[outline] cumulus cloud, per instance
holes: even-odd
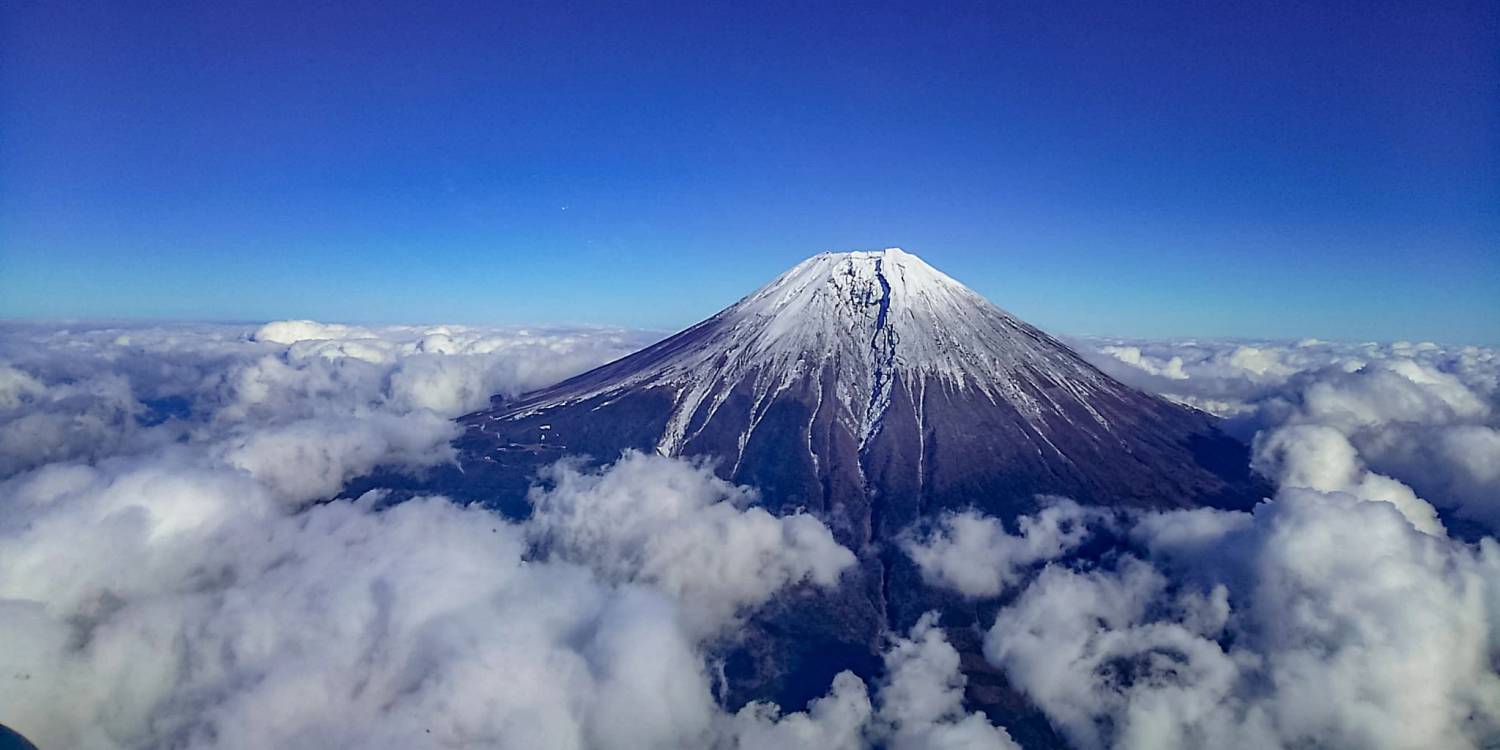
[[[1239,416],[1255,411],[1259,402],[1280,392],[1304,374],[1353,370],[1383,356],[1396,356],[1395,350],[1374,345],[1345,345],[1316,342],[1299,343],[1196,340],[1168,341],[1113,339],[1083,339],[1072,342],[1086,358],[1112,375],[1129,383],[1222,416]]]
[[[984,712],[967,712],[962,704],[966,679],[960,670],[960,656],[938,627],[935,613],[924,614],[906,637],[895,638],[883,655],[886,674],[879,686],[877,705],[872,704],[866,685],[851,672],[842,672],[835,679],[829,694],[813,702],[807,711],[781,716],[775,705],[752,702],[734,716],[730,734],[733,746],[747,750],[790,748],[830,748],[838,750],[875,746],[901,750],[1017,750],[1006,729],[991,724]]]
[[[360,417],[309,419],[251,430],[241,430],[217,447],[224,462],[249,473],[291,504],[334,496],[349,480],[383,466],[412,471],[452,460],[453,452],[449,442],[460,433],[455,423],[428,412],[394,415],[377,412]]]
[[[1227,608],[1224,589],[1216,589],[1209,598],[1170,599],[1167,579],[1147,564],[1128,556],[1112,571],[1079,572],[1060,566],[1049,566],[1013,605],[1001,610],[985,640],[985,655],[1026,692],[1075,745],[1085,748],[1124,747],[1156,748],[1226,746],[1214,733],[1224,711],[1233,714],[1239,666],[1212,638],[1223,625]]]
[[[1144,354],[1139,346],[1124,346],[1104,345],[1098,350],[1109,355],[1128,365],[1135,367],[1149,374],[1163,377],[1172,380],[1186,380],[1190,376],[1183,370],[1184,360],[1178,355],[1165,360]]]
[[[1230,427],[1254,438],[1254,468],[1278,484],[1277,494],[1248,513],[1201,509],[1085,517],[1080,524],[1125,524],[1116,549],[1081,559],[1065,543],[1020,559],[1046,564],[1038,574],[1009,561],[1025,534],[1007,534],[999,520],[971,514],[949,518],[905,545],[928,581],[977,598],[1016,591],[988,624],[984,656],[1040,708],[1070,743],[1081,748],[1294,747],[1366,748],[1489,747],[1500,741],[1500,545],[1472,528],[1463,539],[1449,538],[1444,516],[1497,523],[1497,363],[1492,350],[1411,344],[1347,345],[1310,340],[1296,343],[1104,342],[1092,359],[1132,383],[1231,417]]]
[[[0,365],[0,478],[28,468],[74,457],[95,458],[109,455],[128,446],[141,430],[138,419],[144,408],[134,397],[125,378],[109,372],[98,372],[52,384],[16,367]]]
[[[13,410],[46,393],[46,386],[38,380],[25,372],[11,366],[0,366],[0,409]]]
[[[1468,541],[1448,537],[1440,511],[1494,523],[1499,495],[1495,473],[1496,358],[1492,350],[1407,344],[1343,345],[1311,340],[1295,343],[1143,342],[1138,353],[1101,348],[1095,361],[1124,379],[1201,407],[1222,405],[1240,429],[1255,433],[1254,467],[1279,485],[1276,496],[1247,513],[1200,509],[1132,515],[1125,549],[1094,559],[1054,559],[997,613],[985,639],[985,656],[1036,703],[1072,744],[1086,748],[1246,747],[1479,748],[1500,743],[1500,576],[1500,548],[1491,537],[1470,533]],[[1162,363],[1181,361],[1182,377],[1167,377]]]
[[[1329,492],[1345,492],[1362,499],[1388,503],[1396,507],[1414,528],[1429,534],[1441,535],[1446,532],[1434,508],[1415,494],[1411,488],[1396,480],[1365,469],[1354,447],[1342,433],[1332,427],[1316,424],[1294,424],[1264,433],[1256,438],[1253,466],[1264,474],[1275,479],[1281,486],[1307,488]]]
[[[1435,426],[1410,426],[1402,428],[1366,431],[1358,437],[1364,459],[1379,466],[1390,475],[1402,477],[1421,489],[1424,495],[1455,511],[1457,515],[1480,522],[1492,531],[1500,528],[1500,429],[1485,424],[1459,424]]]
[[[252,336],[253,340],[289,345],[311,341],[332,341],[350,339],[358,340],[377,339],[376,334],[367,329],[339,324],[322,323],[310,320],[282,320],[265,324],[256,330]]]
[[[292,320],[249,332],[222,327],[91,329],[78,335],[44,328],[10,327],[0,339],[0,407],[8,416],[0,499],[0,720],[47,747],[118,748],[414,747],[576,748],[829,746],[1004,747],[1005,731],[962,709],[957,654],[930,621],[890,645],[891,678],[870,684],[845,672],[807,710],[787,714],[767,703],[728,713],[716,701],[707,648],[735,637],[730,624],[784,590],[837,585],[854,558],[819,520],[802,513],[778,517],[754,506],[754,490],[723,482],[704,465],[634,452],[599,470],[565,462],[549,470],[532,495],[536,513],[523,522],[433,496],[387,506],[379,489],[357,499],[329,500],[351,479],[380,466],[415,469],[451,460],[452,416],[483,404],[489,393],[539,385],[613,353],[633,337],[608,332],[500,333],[455,328],[367,329]]]
[[[999,613],[986,638],[986,652],[1079,747],[1360,747],[1364,748],[1485,747],[1500,739],[1500,678],[1493,666],[1500,653],[1500,600],[1495,575],[1500,549],[1490,538],[1472,546],[1419,532],[1391,504],[1361,500],[1349,494],[1291,489],[1250,513],[1206,515],[1196,510],[1149,515],[1136,532],[1150,561],[1130,556],[1097,568],[1050,565],[1016,601]]]
[[[1262,747],[1480,748],[1500,740],[1500,609],[1500,548],[1491,537],[1470,545],[1420,527],[1380,484],[1354,483],[1338,476],[1334,492],[1311,489],[1323,468],[1313,445],[1313,467],[1282,472],[1291,479],[1272,500],[1247,513],[1202,509],[1136,514],[1128,534],[1135,550],[1113,558],[1051,562],[996,616],[985,638],[985,656],[1040,707],[1073,744],[1085,748]],[[1293,462],[1303,446],[1293,440],[1279,447]]]
[[[829,750],[853,750],[866,747],[866,733],[874,713],[866,684],[852,672],[845,671],[836,675],[828,694],[811,702],[807,710],[783,715],[776,704],[760,702],[748,704],[732,717],[725,732],[731,741],[725,746],[748,750],[780,750],[784,748],[825,748]]]
[[[0,620],[9,647],[0,653],[0,718],[45,746],[92,748],[185,746],[198,748],[479,746],[503,748],[776,747],[1009,748],[1006,732],[964,709],[957,653],[928,618],[885,654],[890,677],[872,687],[846,672],[807,711],[783,715],[774,704],[753,704],[732,715],[715,705],[696,613],[717,611],[722,596],[694,565],[725,576],[744,550],[642,560],[640,565],[579,564],[556,548],[535,555],[531,537],[562,538],[568,522],[512,523],[486,510],[426,497],[379,509],[379,493],[290,512],[271,489],[242,471],[201,469],[201,461],[113,459],[100,466],[55,465],[0,485],[11,512],[0,527]],[[663,475],[663,487],[704,494],[679,508],[719,526],[779,522],[714,498],[745,493],[705,475],[701,467],[668,459],[635,457],[587,478],[604,487],[641,482],[646,470]],[[753,549],[751,599],[768,596],[800,576],[826,580],[848,562],[846,550],[824,571],[796,538]],[[624,547],[602,526],[588,538],[616,551],[641,541],[626,528]],[[814,557],[830,555],[828,530],[820,525],[811,532]],[[793,518],[788,527],[818,522]]]
[[[67,477],[34,477],[5,493],[28,511],[8,524],[0,555],[0,622],[8,637],[0,693],[5,721],[48,747],[390,747],[471,743],[505,747],[625,747],[685,745],[709,730],[713,704],[695,645],[679,625],[676,603],[645,587],[606,584],[575,565],[526,563],[524,534],[487,511],[458,507],[443,499],[419,499],[376,512],[373,498],[324,504],[297,514],[285,514],[268,491],[243,474],[124,464]]]
[[[0,715],[45,747],[643,747],[1014,748],[993,717],[967,710],[961,658],[932,614],[885,644],[882,673],[867,682],[846,671],[800,712],[760,702],[726,712],[707,651],[735,638],[739,620],[782,592],[838,585],[854,559],[815,517],[757,509],[755,490],[722,482],[703,465],[634,453],[599,469],[563,462],[542,475],[526,522],[431,496],[389,506],[378,489],[358,499],[329,501],[349,480],[383,466],[415,470],[450,460],[451,417],[625,353],[647,338],[621,331],[338,326],[293,320],[256,329],[231,326],[79,327],[0,325]],[[1231,417],[1230,428],[1255,439],[1255,467],[1280,488],[1254,511],[1101,512],[1058,498],[1018,520],[949,513],[900,540],[928,584],[978,599],[984,657],[1076,747],[1489,747],[1500,740],[1500,547],[1472,524],[1500,526],[1499,360],[1491,349],[1410,344],[1107,341],[1090,356],[1119,377]]]
[[[529,497],[534,509],[527,528],[534,540],[554,556],[587,564],[610,579],[647,581],[678,598],[694,602],[691,618],[708,633],[729,623],[739,611],[762,604],[782,588],[803,583],[831,588],[855,561],[853,553],[835,542],[827,526],[804,512],[778,518],[751,504],[756,498],[754,491],[716,478],[710,466],[631,451],[607,468],[591,472],[563,461],[545,474],[547,487],[534,487]]]
[[[964,712],[963,695],[966,679],[959,670],[960,656],[938,628],[936,616],[928,612],[914,626],[908,638],[897,640],[884,655],[886,675],[883,685],[877,733],[892,750],[917,750],[929,748],[956,748],[1004,750],[1017,747],[1004,729],[991,725],[983,712]]]
[[[901,540],[902,548],[918,566],[924,581],[929,585],[951,589],[969,597],[994,597],[1017,581],[1028,566],[1056,558],[1078,546],[1088,534],[1086,520],[1099,517],[1099,511],[1087,509],[1068,499],[1054,498],[1051,505],[1032,515],[1021,516],[1017,521],[1018,534],[1008,534],[999,520],[971,511],[944,514],[931,528],[908,530]]]
[[[1091,361],[1125,381],[1230,419],[1229,427],[1247,439],[1258,434],[1258,468],[1275,480],[1327,491],[1342,490],[1403,506],[1412,522],[1431,532],[1439,526],[1432,511],[1500,531],[1500,469],[1500,395],[1500,352],[1480,346],[1444,347],[1430,343],[1350,344],[1312,340],[1293,342],[1133,341],[1112,339],[1077,341]],[[1180,378],[1162,376],[1160,362],[1181,361]]]
[[[820,523],[802,515],[781,519],[728,502],[747,491],[723,484],[699,467],[664,458],[635,456],[608,469],[559,482],[530,526],[440,498],[421,498],[380,509],[380,492],[297,510],[283,502],[290,486],[325,481],[324,458],[272,461],[270,474],[246,471],[189,446],[151,456],[111,458],[96,466],[57,463],[0,484],[7,512],[0,521],[0,630],[8,635],[0,666],[0,719],[46,746],[92,748],[187,747],[403,747],[444,744],[496,747],[698,747],[734,741],[733,720],[715,705],[704,654],[702,619],[753,605],[800,580],[829,584],[852,559]],[[687,549],[642,529],[616,501],[651,498],[651,476],[667,497],[645,515],[715,548]],[[579,532],[564,507],[614,513],[620,538],[607,525]],[[607,551],[570,555],[585,538]],[[849,697],[845,679],[828,699],[833,706]],[[634,564],[602,554],[637,555]],[[537,537],[554,543],[537,552]]]
[[[142,326],[55,326],[19,324],[0,325],[0,478],[60,460],[94,461],[123,452],[144,454],[181,441],[240,439],[247,430],[308,420],[363,420],[370,414],[413,418],[406,429],[430,434],[424,420],[454,417],[486,406],[491,394],[514,394],[548,384],[627,353],[650,341],[652,335],[612,329],[550,329],[396,326],[373,329],[302,321],[282,321],[254,328],[216,325]]]
[[[1355,371],[1324,375],[1302,389],[1287,418],[1292,421],[1326,424],[1348,433],[1389,423],[1415,424],[1432,423],[1444,424],[1481,419],[1488,415],[1489,407],[1481,397],[1462,383],[1456,376],[1412,359],[1396,358],[1371,363]]]

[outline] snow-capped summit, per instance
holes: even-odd
[[[766,610],[743,645],[749,660],[735,669],[729,687],[739,698],[799,699],[783,691],[797,684],[824,685],[857,654],[877,654],[881,633],[907,629],[921,613],[939,604],[896,543],[903,531],[946,510],[973,508],[1007,519],[1036,509],[1044,492],[1098,505],[1181,507],[1209,504],[1244,507],[1256,501],[1260,487],[1247,473],[1247,447],[1219,432],[1213,417],[1125,386],[1091,366],[1059,341],[1012,316],[910,253],[894,248],[875,252],[824,253],[808,259],[707,320],[623,359],[462,420],[468,430],[459,442],[464,484],[459,493],[523,513],[530,468],[573,454],[610,462],[625,448],[709,459],[722,477],[758,488],[760,503],[774,513],[799,508],[817,514],[862,561],[838,592]]]
[[[770,505],[792,504],[844,514],[876,495],[910,508],[898,514],[909,521],[917,507],[979,504],[1020,511],[1037,491],[1136,504],[1181,505],[1236,491],[1201,460],[1204,444],[1236,449],[1235,442],[1217,433],[1210,417],[1125,386],[1090,365],[1063,344],[998,307],[909,252],[892,249],[816,254],[712,317],[640,352],[492,410],[467,417],[473,450],[579,452],[607,460],[626,448],[714,458],[725,477],[759,486]]]
[[[746,396],[753,402],[738,444],[742,454],[772,399],[807,379],[818,385],[830,382],[841,420],[863,446],[879,428],[895,387],[920,390],[935,386],[1010,404],[1035,431],[1043,427],[1046,413],[1062,414],[1055,398],[1069,399],[1104,430],[1109,422],[1088,406],[1087,395],[1100,388],[1120,387],[1067,350],[910,253],[892,247],[883,251],[816,254],[705,322],[645,352],[630,373],[611,366],[611,378],[581,378],[571,387],[559,388],[509,418],[529,416],[626,388],[666,388],[676,393],[669,423],[654,449],[668,455],[681,453],[688,442],[707,428],[730,397]],[[920,392],[907,393],[913,404],[925,403]]]

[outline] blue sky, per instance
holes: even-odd
[[[815,251],[904,246],[1022,317],[1062,334],[1413,339],[1500,344],[1500,4],[1430,3],[1029,3],[1025,4],[641,3],[619,8],[569,3],[6,3],[0,6],[0,317],[305,318],[365,322],[589,322],[672,329],[705,317]]]

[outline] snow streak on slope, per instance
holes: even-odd
[[[503,418],[526,418],[561,406],[632,391],[664,388],[673,394],[674,408],[656,450],[674,456],[730,396],[747,384],[754,403],[751,423],[741,439],[742,447],[769,405],[786,389],[813,383],[812,392],[826,393],[824,378],[832,378],[840,416],[863,445],[877,433],[895,387],[908,388],[911,404],[922,404],[928,386],[979,394],[993,403],[1008,403],[1042,435],[1045,413],[1067,418],[1060,399],[1090,415],[1107,431],[1110,425],[1088,403],[1090,393],[1123,390],[1045,334],[1015,318],[910,253],[894,248],[876,252],[825,253],[812,257],[705,322],[598,373],[564,383]]]

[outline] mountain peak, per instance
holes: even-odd
[[[942,273],[915,255],[896,247],[875,251],[826,252],[811,257],[790,269],[751,297],[786,291],[836,294],[866,289],[872,283],[881,288],[881,296],[887,299],[903,299],[910,293],[923,289],[953,287],[972,295],[963,285]],[[820,289],[825,283],[830,289]]]
[[[918,403],[929,386],[1006,404],[1023,417],[1039,443],[1046,444],[1049,415],[1092,420],[1092,430],[1110,432],[1111,423],[1084,398],[1092,392],[1124,388],[1085,363],[1064,346],[992,304],[969,289],[900,247],[875,251],[833,252],[812,256],[706,321],[639,353],[534,396],[510,418],[527,417],[575,403],[635,389],[670,393],[673,403],[667,424],[654,447],[660,454],[677,455],[732,400],[748,398],[757,409],[793,387],[826,390],[836,401],[838,418],[862,446],[878,432],[895,388],[905,389],[904,402]],[[752,418],[740,438],[747,443],[758,423]],[[1071,402],[1061,412],[1057,395]]]
[[[465,419],[478,466],[577,453],[608,459],[627,447],[672,456],[712,456],[722,477],[759,486],[769,501],[836,511],[839,504],[867,494],[902,498],[919,506],[984,502],[996,508],[1028,508],[1035,492],[1150,504],[1187,505],[1212,494],[1244,492],[1244,478],[1219,476],[1212,455],[1243,452],[1243,447],[1217,432],[1210,417],[1125,386],[1090,365],[1067,346],[998,307],[907,251],[892,249],[816,254],[704,321],[620,360]],[[857,539],[870,529],[852,515],[834,526]]]
[[[1007,313],[915,256],[892,249],[814,255],[715,315],[644,350],[543,390],[468,417],[460,444],[466,481],[523,509],[529,470],[573,454],[608,461],[627,449],[706,459],[720,478],[757,487],[757,503],[775,514],[805,510],[818,516],[861,561],[836,592],[791,598],[747,630],[746,643],[776,643],[775,648],[752,647],[729,688],[747,699],[766,698],[826,667],[846,668],[829,654],[873,654],[885,633],[906,627],[928,609],[952,604],[925,591],[913,563],[897,551],[904,532],[949,510],[972,508],[1009,520],[1036,510],[1040,493],[1064,495],[1085,503],[1187,508],[1208,502],[1243,508],[1258,497],[1258,485],[1238,468],[1249,465],[1245,447],[1219,432],[1210,417],[1120,384],[1087,363],[1065,345]],[[816,673],[816,685],[833,675]]]
[[[780,318],[782,325],[773,326],[767,333],[777,338],[794,335],[838,337],[871,324],[878,328],[884,326],[893,303],[899,307],[917,290],[935,290],[948,285],[962,289],[960,285],[916,257],[896,247],[880,251],[831,252],[818,254],[798,264],[715,317],[740,322],[758,318]],[[800,318],[807,325],[798,327],[795,320]]]

